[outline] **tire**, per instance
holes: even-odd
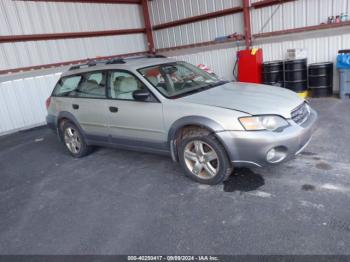
[[[228,157],[225,149],[215,136],[204,130],[193,129],[195,130],[186,133],[180,142],[179,153],[179,157],[180,163],[184,170],[185,170],[188,177],[195,181],[203,184],[214,185],[219,184],[226,180],[231,174],[233,170],[233,166]]]
[[[62,141],[65,147],[70,154],[71,155],[76,158],[80,158],[85,156],[91,153],[92,149],[91,147],[87,145],[85,141],[83,136],[78,128],[72,123],[68,121],[64,123],[62,127],[61,132]]]

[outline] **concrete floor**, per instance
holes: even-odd
[[[50,130],[43,128],[18,133],[0,138],[0,254],[240,254],[350,254],[350,100],[342,101],[332,98],[312,100],[313,107],[320,113],[319,129],[307,150],[295,160],[272,168],[236,170],[237,176],[232,176],[225,184],[213,187],[196,184],[184,176],[182,170],[167,157],[104,148],[83,159],[72,159]]]

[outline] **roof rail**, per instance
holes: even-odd
[[[153,55],[148,55],[147,58],[168,58],[166,56],[162,55],[155,54]]]
[[[126,63],[124,59],[122,58],[121,58],[115,57],[117,58],[112,58],[106,61],[105,63],[108,64],[124,64]]]
[[[133,56],[122,58],[125,60],[139,59],[142,58],[167,58],[166,56],[154,54],[151,54],[147,55],[137,56]]]
[[[88,67],[97,66],[97,64],[107,64],[105,65],[114,64],[125,64],[127,60],[145,58],[167,58],[167,57],[162,55],[152,54],[153,55],[140,56],[128,57],[124,58],[120,57],[115,57],[107,59],[101,60],[95,59],[89,60],[85,63],[71,66],[69,69],[69,71],[81,69],[81,68]]]
[[[75,65],[69,68],[69,71],[76,70],[86,67],[90,67],[95,66],[99,63],[106,63],[106,61],[90,60],[89,59],[87,63],[86,63]]]

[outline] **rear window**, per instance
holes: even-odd
[[[77,89],[80,82],[81,82],[82,76],[72,76],[70,77],[65,77],[60,79],[56,86],[54,90],[53,95],[58,96],[70,96],[71,93]]]

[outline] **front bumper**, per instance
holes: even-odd
[[[282,162],[290,159],[304,150],[310,141],[315,130],[315,126],[317,119],[317,113],[312,108],[308,119],[301,125],[296,124],[293,120],[289,120],[290,126],[285,129],[281,132],[261,131],[229,131],[217,132],[216,134],[224,145],[228,153],[230,159],[234,164],[236,166],[264,166],[272,164],[265,159],[267,154],[272,148],[281,147],[285,148],[287,156]]]

